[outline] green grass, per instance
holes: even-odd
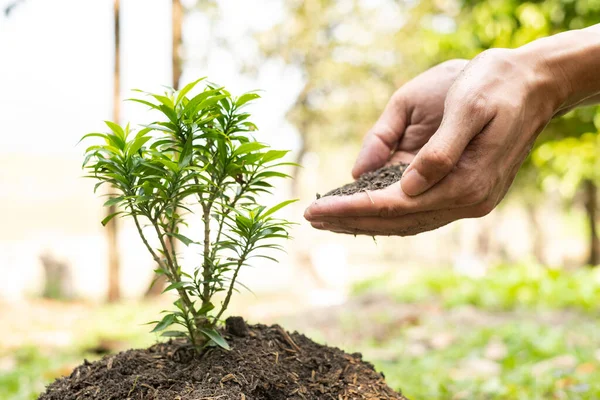
[[[511,399],[526,400],[549,399],[600,399],[600,321],[597,316],[600,309],[600,270],[582,269],[572,272],[545,268],[541,266],[524,264],[513,266],[500,266],[491,270],[482,278],[470,278],[454,273],[451,269],[428,271],[408,285],[393,285],[389,276],[361,283],[355,287],[355,295],[375,292],[389,294],[392,301],[404,305],[440,304],[443,311],[441,315],[423,316],[418,326],[398,330],[392,339],[377,343],[368,339],[351,346],[369,350],[376,367],[384,372],[390,385],[401,389],[411,399]],[[416,354],[409,350],[441,333],[454,338],[451,344],[437,348],[428,347]],[[490,360],[485,350],[491,342],[502,343],[506,353],[501,357]],[[464,308],[476,311],[471,321],[454,318]],[[496,370],[492,373],[478,377],[479,370],[490,365]],[[557,361],[557,357],[567,358],[568,363]],[[419,340],[415,340],[415,332],[419,333]]]
[[[156,316],[163,305],[150,302],[146,303],[122,303],[90,308],[86,314],[86,318],[67,328],[72,330],[76,339],[69,348],[57,347],[42,348],[27,344],[16,350],[3,349],[0,341],[0,400],[31,400],[36,399],[46,386],[57,378],[70,373],[73,368],[82,363],[84,358],[92,361],[100,357],[89,353],[86,349],[94,348],[101,340],[121,341],[126,347],[146,347],[158,340],[158,335],[148,333],[151,328],[143,324]],[[32,325],[37,329],[50,332],[54,328],[66,329],[65,327],[57,327],[41,325]]]
[[[13,400],[32,400],[37,398],[39,392],[43,391],[46,385],[55,378],[61,374],[61,368],[70,363],[81,359],[80,355],[74,354],[60,353],[42,354],[40,350],[32,347],[24,347],[14,352],[0,354],[0,359],[7,360],[11,359],[12,368],[8,371],[0,372],[0,399]]]
[[[569,309],[587,312],[600,312],[600,269],[584,268],[574,271],[548,268],[535,264],[523,264],[514,265],[501,265],[490,270],[482,278],[473,278],[455,273],[450,268],[429,271],[418,277],[416,281],[401,287],[394,287],[389,276],[383,276],[355,285],[354,294],[360,294],[371,291],[384,291],[390,293],[397,301],[415,303],[434,300],[449,308],[464,305],[471,305],[488,310],[504,310],[525,309],[546,310]]]
[[[593,353],[600,342],[600,324],[592,323],[573,326],[551,327],[533,323],[518,324],[508,323],[496,328],[463,329],[454,326],[455,341],[448,347],[437,350],[433,349],[422,355],[414,356],[406,354],[408,340],[402,337],[378,346],[398,355],[397,359],[390,361],[372,360],[378,369],[384,371],[388,382],[392,387],[399,388],[411,399],[565,399],[600,399],[600,369]],[[565,355],[575,357],[575,364],[564,367],[558,364],[536,375],[531,372],[544,361]],[[491,341],[504,343],[507,351],[506,356],[494,361],[486,359],[485,349]],[[567,338],[572,329],[576,329],[579,334],[586,335],[585,343],[569,344]],[[481,360],[498,368],[498,372],[478,377]],[[477,359],[479,364],[468,365]]]

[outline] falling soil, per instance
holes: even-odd
[[[401,179],[402,175],[408,166],[408,164],[396,164],[394,165],[386,166],[371,172],[366,173],[362,175],[355,181],[333,190],[325,194],[323,197],[328,196],[339,196],[350,195],[361,192],[383,189],[397,182]]]
[[[126,351],[91,363],[86,361],[74,370],[70,376],[57,379],[38,400],[81,400],[85,399],[104,400],[230,400],[263,400],[362,399],[375,400],[390,399],[407,400],[400,394],[395,392],[385,384],[383,374],[377,373],[371,364],[362,361],[360,353],[348,354],[338,349],[317,344],[298,332],[290,334],[277,325],[272,326],[258,325],[246,326],[239,317],[236,321],[228,320],[227,329],[222,333],[232,347],[230,351],[213,347],[199,354],[185,341],[171,341],[154,345],[148,349]]]

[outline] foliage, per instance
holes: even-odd
[[[558,189],[564,197],[571,198],[576,194],[577,190],[585,180],[600,184],[600,159],[598,155],[600,151],[600,113],[596,113],[594,120],[594,131],[584,133],[579,138],[569,137],[558,140],[549,141],[541,145],[533,154],[533,162],[540,169],[542,181],[548,189]]]
[[[352,349],[360,349],[366,357],[385,373],[387,382],[402,389],[409,398],[446,399],[538,399],[542,398],[589,399],[600,397],[600,337],[596,315],[600,309],[600,272],[588,269],[569,271],[550,269],[536,264],[500,265],[479,279],[462,276],[448,269],[424,271],[414,281],[394,284],[390,277],[381,277],[362,283],[355,288],[355,296],[373,292],[380,296],[390,295],[399,308],[389,305],[380,312],[388,316],[387,323],[380,315],[377,332],[390,331],[379,335],[383,340],[368,338],[352,345]],[[414,326],[398,325],[398,315],[414,307],[417,320]],[[347,329],[349,334],[365,326],[365,317],[353,318]],[[441,303],[446,309],[441,314],[435,305]]]
[[[40,353],[40,351],[31,347],[24,347],[8,354],[0,354],[0,360],[9,360],[10,363],[14,363],[14,367],[7,371],[3,368],[0,372],[0,398],[12,400],[34,400],[38,398],[39,393],[43,391],[45,386],[49,380],[55,378],[50,371],[59,369],[69,357],[65,355],[50,358]]]
[[[589,312],[598,312],[600,308],[600,271],[588,269],[580,269],[573,271],[549,268],[535,263],[524,263],[516,265],[500,265],[490,270],[481,278],[468,277],[447,268],[423,273],[414,279],[416,281],[399,290],[393,290],[388,286],[390,281],[389,277],[383,277],[362,283],[355,288],[356,294],[377,290],[392,291],[395,299],[402,302],[421,302],[430,299],[450,308],[466,305],[470,305],[489,310],[511,310],[519,308],[540,310],[569,308]]]
[[[586,400],[600,398],[600,362],[596,358],[597,346],[600,341],[597,321],[577,322],[570,326],[551,325],[533,320],[500,323],[493,326],[458,326],[454,324],[438,324],[426,328],[456,338],[451,345],[441,348],[430,348],[423,354],[411,354],[408,350],[412,343],[408,332],[399,335],[398,339],[384,343],[377,344],[375,348],[379,353],[398,354],[394,359],[373,360],[376,367],[385,372],[387,382],[393,387],[400,388],[408,398],[440,400],[451,399],[484,399],[488,400],[515,399],[525,400],[556,399]],[[506,350],[500,357],[488,354],[488,349],[499,344]]]
[[[155,273],[164,275],[171,284],[164,290],[177,292],[176,311],[166,311],[161,321],[156,321],[153,331],[169,337],[187,336],[197,346],[215,344],[227,348],[227,343],[214,328],[228,306],[237,282],[238,272],[252,260],[259,257],[275,260],[268,251],[283,249],[274,240],[288,238],[289,222],[274,218],[272,214],[293,201],[286,201],[270,208],[259,205],[256,196],[272,191],[272,179],[289,177],[277,169],[289,163],[281,162],[287,151],[269,150],[267,145],[258,142],[250,135],[257,127],[249,120],[250,114],[243,111],[244,106],[259,97],[256,93],[247,93],[235,99],[224,88],[210,85],[193,97],[187,96],[202,79],[198,79],[177,92],[170,90],[163,94],[145,93],[149,100],[136,98],[131,100],[143,104],[160,113],[161,119],[149,124],[134,134],[128,125],[124,127],[107,121],[109,133],[90,133],[83,138],[101,138],[104,143],[87,147],[84,165],[90,177],[98,181],[95,189],[107,183],[115,193],[104,205],[118,205],[121,210],[103,219],[103,224],[118,215],[131,217],[144,244],[158,265]],[[201,246],[203,261],[190,275],[182,270],[180,257],[173,249],[175,239],[185,244]],[[201,240],[184,236],[181,229],[198,216],[203,226]],[[224,292],[225,298],[219,307],[214,305],[213,296]],[[172,325],[181,325],[187,331],[165,330]],[[151,245],[152,239],[158,241],[156,248]],[[143,229],[146,223],[150,229]]]

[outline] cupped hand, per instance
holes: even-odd
[[[444,111],[444,104],[448,91],[462,70],[468,64],[467,60],[457,59],[442,63],[424,72],[405,84],[393,94],[380,118],[366,135],[360,152],[355,163],[352,174],[355,179],[364,173],[371,171],[386,165],[402,162],[409,163],[413,160],[418,151],[425,145],[440,126]]]
[[[561,94],[555,79],[542,61],[516,50],[495,49],[484,52],[467,64],[465,69],[455,68],[457,78],[453,79],[443,64],[426,72],[404,86],[395,94],[378,122],[366,138],[353,172],[354,177],[392,162],[402,161],[411,162],[401,181],[385,189],[347,196],[324,197],[313,203],[305,212],[305,218],[316,228],[342,233],[373,235],[412,235],[440,227],[458,219],[480,217],[489,213],[503,198],[539,133],[557,111],[561,103]]]

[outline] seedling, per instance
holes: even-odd
[[[165,311],[165,316],[155,323],[153,331],[168,337],[187,336],[197,348],[215,344],[227,349],[228,344],[215,328],[229,305],[237,285],[238,273],[251,259],[260,257],[275,261],[271,250],[283,250],[278,239],[288,239],[289,221],[274,218],[274,213],[294,200],[285,201],[270,208],[260,205],[256,195],[271,193],[273,179],[290,177],[279,169],[293,163],[281,162],[287,151],[269,149],[267,145],[256,141],[251,134],[256,128],[242,108],[260,96],[255,93],[246,93],[236,99],[222,87],[207,85],[197,96],[188,97],[202,78],[177,91],[168,90],[164,95],[142,92],[147,97],[129,99],[147,106],[159,113],[161,119],[134,133],[129,127],[106,121],[109,133],[89,133],[81,139],[100,138],[104,143],[86,148],[83,166],[89,171],[89,177],[98,181],[94,190],[107,183],[114,192],[104,206],[118,205],[119,211],[102,220],[103,226],[116,216],[131,217],[144,244],[158,265],[155,272],[166,277],[169,283],[165,290],[177,292],[174,311]],[[187,246],[194,244],[202,249],[202,262],[189,274],[181,269],[181,255],[174,251],[176,239]],[[182,228],[195,217],[201,220],[202,232],[192,238],[182,235]],[[215,306],[215,295],[222,295],[221,305]],[[174,325],[181,325],[185,330],[167,330]]]

